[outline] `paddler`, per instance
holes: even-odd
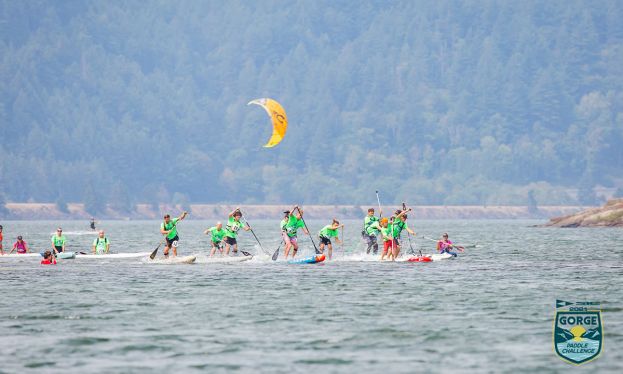
[[[374,248],[373,253],[377,255],[378,251],[377,235],[381,231],[381,227],[379,224],[379,218],[374,215],[375,211],[374,208],[369,208],[367,215],[364,219],[364,223],[363,227],[362,236],[367,245],[366,253],[369,254],[372,248]]]
[[[385,256],[392,253],[392,242],[393,244],[392,228],[389,222],[389,218],[383,217],[380,221],[380,227],[381,227],[380,231],[382,236],[383,242],[383,249],[381,257],[381,260],[385,260]]]
[[[319,249],[323,254],[325,245],[328,246],[328,257],[330,261],[332,254],[332,247],[331,238],[334,237],[337,244],[341,244],[338,235],[338,229],[344,226],[342,223],[342,225],[335,219],[333,219],[332,224],[324,227],[319,233],[319,237],[320,241]]]
[[[226,232],[223,228],[220,221],[216,223],[216,225],[205,230],[204,235],[211,235],[211,242],[212,248],[211,246],[210,258],[215,255],[217,248],[223,255],[223,239],[225,236]]]
[[[3,228],[1,224],[0,226],[0,255],[4,255],[3,246]]]
[[[43,255],[43,259],[41,260],[41,264],[44,265],[49,265],[56,264],[56,260],[54,256],[52,256],[52,252],[50,250],[46,250]]]
[[[92,250],[93,254],[99,254],[97,255],[108,254],[109,252],[110,244],[105,234],[104,230],[100,230],[98,233],[98,237],[94,240],[92,246]]]
[[[406,222],[407,218],[408,218],[406,213],[412,210],[411,208],[401,210],[396,210],[394,220],[392,226],[393,245],[391,259],[395,261],[400,252],[400,244],[399,239],[403,230],[407,230],[408,233],[415,236],[417,234],[409,228]]]
[[[22,236],[21,235],[17,237],[17,241],[13,244],[13,247],[9,254],[11,254],[15,251],[18,251],[15,253],[20,254],[25,254],[30,252],[26,242],[24,241]]]
[[[95,224],[96,223],[94,217],[91,217],[90,223],[90,227],[93,231],[94,230],[96,229]]]
[[[177,256],[177,249],[179,238],[177,232],[177,223],[185,218],[189,214],[185,210],[179,217],[172,219],[169,214],[165,215],[160,231],[162,235],[165,235],[165,239],[166,243],[164,250],[164,254],[165,258],[169,256],[169,251],[171,248],[173,252],[173,256]]]
[[[451,252],[450,249],[453,248],[457,248],[460,252],[464,252],[464,247],[460,246],[455,246],[449,239],[448,233],[444,233],[441,239],[437,241],[437,250],[441,253],[447,253],[453,256],[453,257],[457,257],[457,253],[455,252]]]
[[[225,229],[225,235],[224,239],[225,245],[225,254],[229,255],[230,248],[233,246],[233,253],[236,254],[238,253],[237,239],[236,239],[238,231],[242,228],[246,231],[250,230],[248,226],[244,225],[240,220],[243,215],[238,207],[228,215],[228,222]]]
[[[61,227],[57,228],[56,233],[52,236],[51,240],[52,246],[52,253],[57,254],[65,251],[66,239],[66,238],[62,233],[63,231]]]
[[[295,206],[290,214],[289,213],[288,221],[285,226],[285,230],[284,241],[286,244],[284,251],[286,260],[289,254],[290,248],[293,248],[292,258],[294,258],[298,250],[297,235],[298,228],[302,228],[305,233],[310,234],[305,227],[303,220],[302,221],[303,211],[297,206]],[[296,210],[296,214],[294,213]]]

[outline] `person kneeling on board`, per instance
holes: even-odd
[[[44,265],[49,265],[56,264],[56,259],[52,256],[52,252],[50,250],[46,250],[43,255],[43,259],[41,260],[41,264]]]
[[[222,227],[222,222],[217,222],[215,226],[209,228],[204,231],[204,235],[211,235],[211,242],[212,248],[211,246],[210,258],[215,255],[217,248],[222,256],[223,252],[223,238],[225,237],[226,231]]]
[[[14,244],[9,254],[11,254],[15,251],[18,251],[15,253],[20,254],[25,254],[29,252],[31,252],[30,251],[26,243],[23,239],[21,235],[17,237],[17,241]]]
[[[93,242],[92,246],[92,250],[93,254],[101,255],[104,254],[108,254],[109,250],[110,244],[105,234],[104,230],[100,230],[98,234],[98,236]]]
[[[56,234],[53,235],[51,239],[52,245],[52,252],[56,254],[60,253],[65,251],[66,242],[66,238],[65,237],[62,233],[62,228],[59,227],[56,231]]]
[[[328,245],[328,255],[329,261],[332,257],[332,244],[330,238],[335,238],[336,243],[339,244],[341,243],[338,236],[338,229],[344,226],[342,223],[342,225],[335,219],[333,219],[332,224],[326,226],[319,232],[320,246],[319,250],[324,254],[324,247]]]
[[[441,254],[446,253],[447,253],[453,256],[453,257],[457,257],[457,253],[455,252],[451,252],[450,249],[452,248],[456,248],[460,251],[462,252],[464,250],[463,247],[453,245],[452,240],[451,242],[448,238],[448,234],[444,233],[441,240],[437,241],[437,249]]]
[[[177,250],[179,238],[177,232],[177,223],[185,218],[189,214],[185,210],[179,217],[172,219],[168,213],[164,217],[164,221],[161,225],[161,229],[160,230],[161,234],[165,235],[165,239],[166,243],[163,253],[166,259],[169,254],[169,250],[172,250],[173,256],[177,256]]]

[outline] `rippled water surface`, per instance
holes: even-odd
[[[623,229],[559,229],[530,227],[535,221],[414,221],[418,238],[411,241],[416,250],[431,252],[434,243],[422,237],[436,237],[446,230],[456,243],[479,244],[454,260],[425,263],[381,263],[365,255],[358,236],[360,221],[348,221],[345,247],[337,246],[333,261],[312,265],[290,265],[282,261],[274,263],[266,256],[256,256],[253,260],[234,264],[153,265],[139,259],[109,260],[66,260],[56,266],[41,266],[37,258],[0,259],[2,294],[0,301],[0,372],[103,372],[107,373],[194,372],[425,372],[554,372],[575,371],[622,372],[623,364],[623,315],[622,311]],[[602,302],[605,342],[602,357],[577,369],[556,357],[553,350],[552,330],[555,299]],[[100,222],[106,230],[114,252],[150,251],[159,243],[158,222]],[[4,222],[5,249],[19,233],[37,252],[48,246],[49,238],[59,222]],[[201,232],[213,222],[188,220],[180,223],[180,254],[198,254],[200,263],[207,251],[208,240]],[[96,235],[87,232],[85,222],[63,222],[70,250],[87,250]],[[256,221],[253,227],[264,247],[272,253],[279,243],[277,222]],[[251,233],[241,233],[241,249],[262,254]],[[314,252],[309,239],[301,238],[302,256]],[[309,221],[313,232],[329,222]]]

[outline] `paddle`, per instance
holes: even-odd
[[[317,247],[306,224],[306,223],[302,215],[301,214],[301,219],[303,222],[308,235],[310,237],[310,241],[311,240],[315,250],[315,254],[320,254],[322,253]],[[298,210],[298,207],[297,208]]]
[[[411,237],[409,231],[407,231],[409,244],[410,248],[410,253],[414,255],[416,254],[412,246]],[[406,205],[404,202],[402,203],[403,211],[405,211],[407,210]]]
[[[382,215],[382,210],[380,201],[379,194],[378,190],[374,192],[376,192],[377,201],[379,209],[379,219]]]
[[[341,247],[341,248],[343,256],[345,255],[344,250],[344,225],[342,225],[341,228],[341,238],[342,236],[341,245],[340,243]]]
[[[261,244],[261,243],[251,227],[246,219],[244,219],[244,222],[247,226],[251,232],[258,243],[263,252],[267,254],[268,255],[270,255],[270,253],[265,250]],[[241,251],[246,257],[248,255]]]
[[[157,254],[158,251],[161,245],[163,244],[164,240],[162,240],[158,245],[152,252],[149,257],[153,260]]]

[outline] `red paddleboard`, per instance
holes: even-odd
[[[409,262],[431,262],[432,260],[432,258],[424,256],[419,256],[415,257],[412,257],[407,260]]]

